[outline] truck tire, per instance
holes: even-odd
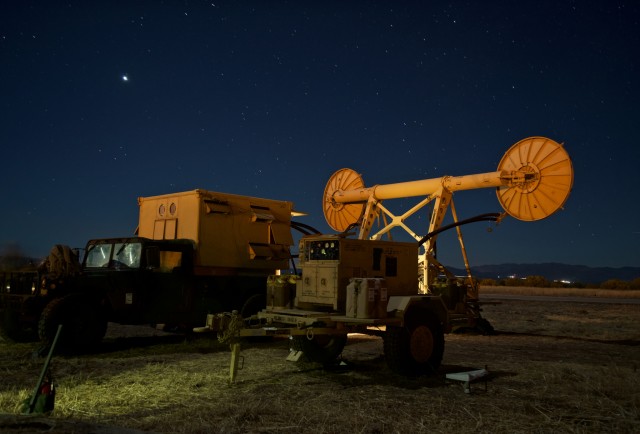
[[[41,315],[38,328],[39,337],[43,344],[49,346],[53,343],[59,324],[64,325],[58,343],[58,348],[66,352],[85,352],[99,343],[105,335],[107,327],[107,321],[103,311],[97,304],[79,295],[73,294],[52,300],[45,308]]]
[[[32,342],[38,340],[37,327],[36,323],[33,328],[21,323],[19,313],[10,309],[0,312],[0,336],[3,338],[12,342]]]
[[[444,351],[444,334],[442,325],[434,315],[423,310],[416,312],[406,321],[404,327],[388,326],[384,338],[384,353],[388,367],[393,371],[402,375],[410,376],[432,374],[436,372],[441,363]]]
[[[306,336],[292,336],[290,342],[290,349],[296,351],[302,351],[304,357],[307,361],[324,364],[328,364],[336,360],[343,350],[347,340],[347,334],[334,334],[332,335],[315,335],[310,339]]]

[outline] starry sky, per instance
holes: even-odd
[[[361,173],[366,186],[494,171],[506,149],[526,136],[545,136],[565,145],[575,169],[574,188],[563,210],[542,221],[525,223],[508,217],[501,224],[477,223],[462,228],[471,265],[554,262],[593,266],[640,266],[640,184],[638,127],[640,123],[640,4],[635,1],[357,1],[52,1],[6,0],[0,3],[0,190],[3,203],[0,219],[0,249],[19,248],[24,254],[42,258],[56,242],[80,248],[90,238],[132,235],[137,225],[137,197],[200,189],[292,201],[296,209],[310,214],[298,220],[330,233],[322,212],[322,193],[331,173],[346,166]],[[493,189],[458,192],[453,196],[460,219],[502,210]],[[439,260],[454,267],[463,264],[454,234],[444,234],[439,241]],[[416,204],[417,198],[384,202],[398,214]],[[425,234],[429,215],[419,215],[414,230]]]

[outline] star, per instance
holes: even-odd
[[[125,74],[121,76],[122,81],[124,82],[128,82],[129,80],[129,79],[128,75]]]

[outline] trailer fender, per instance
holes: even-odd
[[[420,310],[427,310],[433,313],[443,325],[444,331],[448,333],[450,328],[447,309],[441,297],[429,295],[414,295],[412,296],[391,296],[388,302],[387,309],[388,317],[398,317],[402,318],[402,323],[404,326],[405,318],[410,312]]]

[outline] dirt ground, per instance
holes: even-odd
[[[413,432],[499,433],[564,432],[571,433],[640,432],[640,304],[504,300],[498,305],[485,305],[483,314],[496,327],[496,335],[447,334],[443,365],[434,377],[406,378],[390,373],[383,360],[381,338],[352,334],[342,356],[344,362],[328,370],[314,364],[285,361],[289,346],[285,338],[266,342],[243,342],[242,367],[234,384],[228,384],[230,355],[228,348],[207,337],[188,340],[151,329],[110,325],[107,337],[99,353],[72,357],[56,357],[52,366],[58,390],[53,416],[26,418],[19,416],[19,403],[30,394],[43,360],[31,357],[36,345],[0,343],[0,428],[2,433],[45,432],[123,433],[146,432],[199,433],[203,432],[262,433],[400,433]],[[447,373],[486,368],[490,375],[472,384],[470,393],[465,393],[462,383],[445,379]]]

